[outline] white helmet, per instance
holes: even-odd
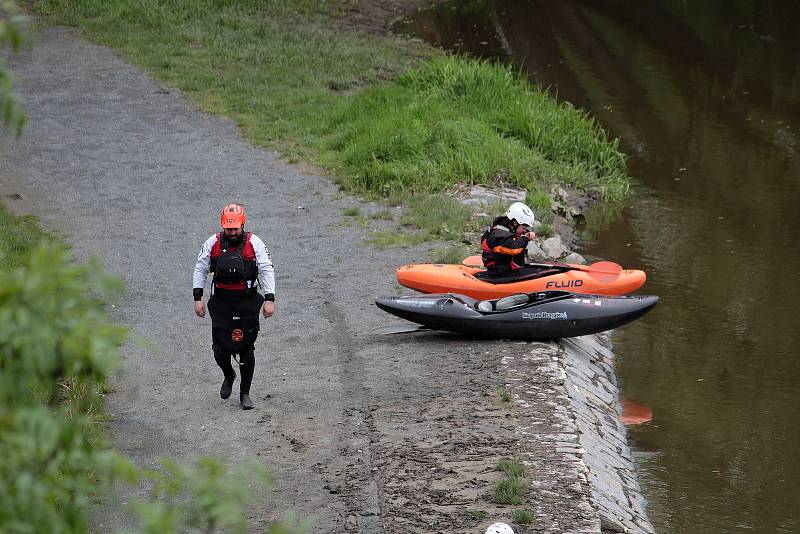
[[[491,525],[486,529],[485,534],[514,534],[513,529],[508,525],[504,523],[500,522],[496,522]]]
[[[516,220],[518,224],[524,224],[532,227],[536,221],[532,210],[525,204],[521,202],[514,202],[509,208],[505,214],[507,218]]]

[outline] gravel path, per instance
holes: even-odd
[[[275,490],[251,511],[254,527],[290,511],[315,520],[314,532],[478,532],[493,520],[510,520],[511,508],[496,507],[482,497],[500,475],[493,469],[497,460],[518,452],[554,459],[547,473],[538,473],[530,495],[539,516],[530,531],[562,532],[587,529],[586,488],[576,484],[573,468],[560,469],[551,447],[517,437],[514,409],[499,401],[498,391],[507,381],[501,357],[531,353],[531,345],[471,340],[435,333],[376,338],[369,330],[398,322],[372,306],[374,296],[397,292],[392,269],[397,265],[425,258],[422,250],[379,251],[363,244],[368,231],[343,225],[342,210],[357,201],[339,193],[326,178],[305,174],[245,142],[232,122],[200,112],[176,91],[163,87],[107,49],[86,43],[69,29],[43,29],[33,50],[13,60],[30,123],[19,143],[0,137],[0,192],[11,209],[38,214],[45,228],[62,232],[81,257],[100,254],[108,271],[124,279],[129,291],[113,311],[116,318],[159,347],[157,351],[132,342],[124,349],[124,368],[114,392],[107,397],[113,444],[142,467],[156,467],[163,456],[189,461],[200,455],[218,455],[232,462],[255,458],[265,463],[275,474]],[[211,356],[209,319],[200,320],[192,312],[191,272],[202,241],[215,230],[219,207],[237,199],[248,207],[248,228],[263,237],[277,269],[276,316],[263,322],[256,348],[256,369],[251,395],[257,408],[243,413],[236,394],[224,402],[217,395],[222,376]],[[553,402],[536,408],[543,434],[556,421]],[[124,518],[107,510],[99,519],[104,526],[125,524]],[[361,210],[382,209],[362,203]],[[539,377],[543,389],[551,378]]]

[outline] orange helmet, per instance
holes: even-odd
[[[239,204],[234,203],[227,205],[222,209],[220,221],[223,229],[228,228],[239,228],[243,227],[246,221],[246,214],[243,206]]]

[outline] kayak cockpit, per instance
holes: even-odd
[[[505,284],[518,282],[545,277],[551,275],[563,273],[565,269],[554,266],[538,266],[526,265],[521,273],[514,273],[502,276],[491,276],[488,271],[484,270],[476,272],[473,276],[478,280],[492,284]]]
[[[502,312],[521,307],[555,301],[573,296],[573,294],[565,291],[546,291],[548,292],[527,293],[520,293],[493,300],[485,300],[476,302],[474,306],[477,311],[486,314]]]

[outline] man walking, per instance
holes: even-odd
[[[226,399],[230,396],[236,375],[231,362],[232,357],[238,362],[241,371],[240,392],[240,402],[242,409],[247,410],[254,408],[249,392],[255,366],[254,345],[259,329],[259,310],[266,319],[274,314],[275,283],[273,266],[267,249],[263,241],[255,235],[244,230],[246,218],[244,206],[235,203],[224,206],[220,219],[222,231],[210,236],[203,245],[194,268],[193,283],[194,311],[200,317],[205,317],[205,308],[202,299],[208,273],[212,273],[211,296],[208,301],[208,308],[212,323],[212,346],[214,357],[224,376],[220,392],[221,398]],[[258,291],[258,286],[264,292],[263,297]]]

